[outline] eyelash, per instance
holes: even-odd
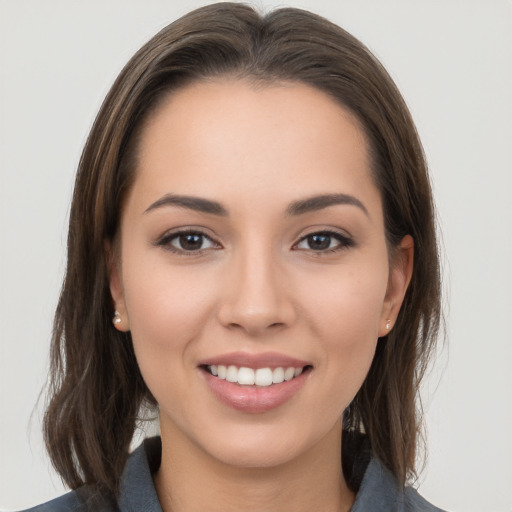
[[[293,246],[296,247],[304,241],[308,240],[308,238],[317,237],[326,237],[330,239],[334,239],[338,241],[338,244],[334,247],[316,251],[312,249],[297,249],[300,250],[309,250],[318,257],[325,254],[333,253],[347,249],[355,246],[354,240],[347,236],[336,231],[328,230],[322,230],[309,233],[301,238],[298,243]]]
[[[212,249],[216,250],[222,247],[209,236],[198,230],[185,229],[166,234],[155,243],[156,246],[162,247],[171,252],[186,257],[201,255],[206,251]],[[327,254],[334,253],[354,247],[355,243],[353,239],[336,231],[326,230],[322,230],[309,233],[301,238],[292,248],[301,251],[309,251],[317,257]],[[212,243],[215,247],[202,248],[195,250],[187,250],[183,248],[178,248],[172,245],[172,242],[183,236],[193,236],[200,237],[202,241],[207,240]],[[329,247],[325,249],[316,250],[312,249],[299,249],[298,246],[303,242],[313,237],[324,237],[328,238],[330,243],[334,239],[339,243],[334,247]]]
[[[215,249],[221,248],[220,244],[216,243],[213,239],[204,233],[198,230],[186,229],[172,232],[165,235],[157,241],[155,245],[162,247],[169,251],[179,255],[188,257],[202,254],[205,250],[209,250],[210,248],[195,250],[189,250],[177,248],[172,245],[172,241],[183,236],[195,236],[200,237],[203,241],[206,239],[216,246]]]

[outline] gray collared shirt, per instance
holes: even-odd
[[[120,497],[118,507],[93,493],[89,487],[83,487],[42,505],[29,509],[23,512],[163,512],[153,483],[152,473],[159,467],[161,444],[159,438],[152,438],[147,440],[132,453],[129,458],[122,476]],[[372,459],[368,465],[354,503],[350,512],[443,512],[425,500],[411,487],[399,488],[391,472],[376,459]]]

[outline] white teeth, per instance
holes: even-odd
[[[218,365],[217,369],[218,373],[218,377],[222,379],[226,379],[226,375],[227,371],[226,366],[222,365]]]
[[[295,368],[291,367],[288,367],[284,372],[284,379],[287,381],[291,380],[294,376],[295,372]]]
[[[269,368],[260,368],[262,369],[257,369],[255,373],[255,384],[259,386],[270,386],[272,383],[272,378],[273,374],[271,369]]]
[[[255,374],[254,370],[250,368],[243,367],[239,369],[238,374],[238,383],[242,385],[254,385],[255,383]]]
[[[226,380],[230,382],[237,382],[238,380],[238,369],[234,366],[229,366],[227,369],[226,376]]]
[[[282,383],[284,380],[284,369],[281,367],[277,367],[273,372],[273,378],[272,376],[273,383],[277,384],[278,383]]]
[[[266,387],[274,384],[278,384],[292,379],[299,376],[303,371],[302,367],[295,368],[291,367],[284,368],[279,366],[273,370],[270,368],[260,368],[255,370],[247,367],[237,367],[233,365],[228,366],[222,365],[212,365],[207,367],[211,374],[229,382],[236,383],[243,385],[254,385],[262,387]]]

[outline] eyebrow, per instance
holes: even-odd
[[[223,216],[227,216],[228,214],[227,210],[218,202],[211,200],[192,196],[169,194],[167,194],[150,205],[145,211],[144,214],[162,207],[171,206],[175,206],[213,215]]]
[[[350,205],[358,207],[369,217],[369,213],[363,203],[354,196],[345,194],[323,194],[295,201],[289,204],[285,213],[288,216],[296,216],[311,212],[317,211],[335,205]],[[220,202],[194,196],[180,195],[170,194],[164,196],[153,203],[144,211],[144,214],[163,207],[171,206],[175,206],[200,212],[210,214],[221,216],[228,216],[229,214],[226,208]]]
[[[291,216],[295,216],[319,210],[336,205],[351,205],[359,208],[369,217],[368,211],[362,202],[354,196],[345,194],[324,194],[292,202],[288,207],[286,211],[286,215]]]

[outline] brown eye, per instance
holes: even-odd
[[[184,250],[189,251],[193,251],[202,249],[205,237],[203,235],[194,233],[188,234],[181,234],[175,237],[171,243],[175,247]]]
[[[309,249],[316,250],[323,250],[327,249],[331,247],[331,240],[332,242],[331,236],[323,234],[314,234],[306,237],[306,242]]]
[[[302,250],[307,250],[317,252],[328,251],[326,252],[334,251],[353,246],[354,242],[349,238],[337,232],[318,232],[316,233],[312,233],[302,238],[296,246],[297,249]]]
[[[210,237],[201,232],[191,231],[183,231],[166,234],[162,239],[157,242],[157,245],[165,248],[173,252],[184,254],[198,252],[209,249],[215,249],[219,248],[219,245],[213,241]]]

